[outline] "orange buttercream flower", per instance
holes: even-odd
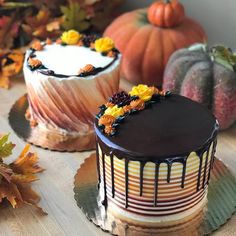
[[[39,40],[38,40],[34,42],[33,43],[31,46],[31,48],[37,51],[42,51],[43,50],[43,46]]]
[[[52,40],[49,38],[46,39],[46,44],[49,45],[53,44],[52,43]]]
[[[132,107],[129,105],[127,105],[123,107],[124,112],[127,113],[132,110]]]
[[[133,110],[139,110],[139,111],[144,109],[145,107],[145,102],[141,99],[138,99],[131,101],[130,105]]]
[[[115,106],[116,105],[111,102],[107,102],[105,105],[108,109],[110,107],[111,108]]]
[[[79,74],[87,72],[90,72],[94,70],[94,66],[90,64],[87,64],[87,65],[79,70]]]
[[[111,126],[113,122],[114,122],[116,118],[114,116],[108,115],[104,115],[100,117],[99,121],[99,125],[110,126]]]
[[[32,58],[30,58],[28,59],[28,63],[32,68],[36,68],[42,65],[42,62],[40,60]]]
[[[58,38],[56,41],[56,44],[62,44],[62,39]]]
[[[111,134],[114,132],[114,128],[111,126],[106,126],[104,130],[106,134],[110,135]]]

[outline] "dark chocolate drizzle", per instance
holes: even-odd
[[[155,165],[155,178],[154,189],[155,187],[154,192],[154,207],[158,206],[157,205],[157,202],[158,188],[159,171],[160,165],[161,164],[157,163]]]
[[[142,196],[143,192],[143,173],[146,162],[140,162],[140,196]]]
[[[213,166],[217,140],[216,139],[218,131],[218,124],[213,116],[208,111],[204,109],[207,114],[204,118],[208,117],[211,122],[206,123],[211,127],[205,127],[201,128],[202,123],[199,123],[199,132],[208,128],[208,133],[204,133],[206,141],[200,145],[202,146],[197,145],[191,150],[178,154],[174,156],[171,149],[176,143],[167,144],[167,151],[165,155],[155,156],[151,156],[142,152],[142,155],[139,153],[125,149],[122,146],[114,145],[117,140],[118,135],[114,138],[105,136],[95,123],[95,129],[97,136],[97,142],[101,149],[102,165],[105,166],[104,162],[105,162],[104,156],[106,155],[112,157],[111,165],[112,187],[115,193],[114,178],[114,156],[120,159],[124,159],[125,163],[125,208],[128,208],[128,200],[129,170],[128,165],[130,161],[136,161],[140,162],[140,197],[143,193],[143,171],[147,162],[151,162],[155,164],[155,176],[153,205],[156,207],[158,203],[158,182],[160,165],[163,163],[167,164],[167,173],[166,180],[169,184],[171,180],[171,172],[173,163],[178,163],[182,164],[182,173],[180,185],[183,189],[185,184],[186,170],[186,164],[191,152],[196,152],[196,154],[199,158],[199,168],[197,178],[197,185],[196,192],[200,191],[206,187],[209,182],[210,176],[210,171]],[[199,109],[197,109],[200,105],[196,105],[196,118],[197,122],[199,118]],[[177,99],[177,104],[172,104],[175,108],[177,112],[181,112],[178,108],[179,99]],[[103,179],[104,194],[106,195],[106,184],[104,178]],[[203,163],[204,165],[203,181],[201,186],[202,168]],[[176,124],[181,123],[185,124],[187,122],[184,120],[177,120]],[[160,104],[156,104],[157,107],[154,111],[153,107],[150,115],[158,109],[159,109]],[[203,159],[204,153],[208,153],[204,164],[203,162]],[[107,196],[104,197],[104,202],[107,202]],[[157,144],[155,149],[159,150],[159,145]],[[126,127],[127,132],[134,132],[130,130]],[[174,102],[168,99],[164,102]],[[132,117],[128,122],[130,127]],[[97,160],[100,154],[97,151]],[[148,135],[152,130],[147,130]],[[123,134],[123,139],[128,138]],[[149,147],[148,145],[145,150],[147,152]],[[127,142],[133,142],[129,138]],[[212,151],[210,154],[210,148],[212,145]],[[180,98],[182,103],[185,99]],[[207,173],[207,169],[210,164],[209,170]],[[164,115],[162,119],[167,119]],[[181,124],[179,128],[183,128]],[[104,172],[102,176],[106,176]],[[146,135],[144,132],[142,135]],[[157,132],[156,130],[152,132]]]
[[[99,189],[99,185],[101,181],[100,170],[100,161],[98,157],[96,164],[97,162],[97,167],[98,181],[98,187]],[[96,142],[96,153],[98,153],[98,142]]]
[[[36,50],[32,48],[30,48],[30,53],[28,58],[27,59],[28,68],[32,71],[38,70],[37,71],[40,73],[44,75],[57,77],[60,78],[79,77],[85,77],[89,76],[96,75],[101,72],[107,69],[115,63],[115,62],[118,58],[119,52],[118,50],[114,48],[112,51],[113,51],[115,55],[113,60],[110,63],[103,67],[94,67],[93,70],[92,70],[88,72],[83,72],[79,74],[75,75],[67,75],[55,73],[53,70],[51,70],[43,65],[43,64],[39,67],[32,68],[29,64],[28,61],[29,58],[35,58],[36,56],[35,51],[36,53]],[[47,45],[44,42],[43,46]],[[88,36],[85,37],[89,37],[89,34]],[[86,45],[85,47],[87,47]],[[106,56],[105,54],[104,56]],[[95,41],[95,38],[94,39]]]
[[[106,178],[105,163],[105,155],[106,154],[102,153],[102,159],[103,173],[103,179],[104,193],[104,198],[102,202],[102,206],[103,204],[106,208],[107,204],[107,195],[106,182]]]
[[[125,208],[129,207],[128,206],[128,189],[129,181],[128,174],[129,174],[128,172],[129,168],[128,170],[129,159],[125,159]]]
[[[115,197],[115,193],[114,178],[114,157],[112,153],[111,152],[110,158],[111,172],[112,187],[112,197],[114,198]]]

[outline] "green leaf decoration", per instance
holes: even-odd
[[[65,30],[75,29],[76,30],[80,32],[84,31],[90,27],[90,23],[86,20],[86,12],[82,9],[78,3],[75,3],[71,2],[68,7],[66,6],[62,6],[60,7],[61,11],[62,12],[64,17],[64,21],[62,25]]]
[[[0,138],[0,159],[10,156],[12,153],[12,151],[15,146],[12,142],[8,142],[9,134],[5,135]]]
[[[232,52],[232,50],[221,45],[217,45],[217,46],[212,47],[210,51],[210,56],[211,54],[212,60],[213,60],[217,62],[227,68],[233,70],[235,70],[236,60],[236,54]]]

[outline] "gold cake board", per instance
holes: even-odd
[[[27,93],[17,100],[10,110],[9,115],[9,121],[10,125],[17,135],[25,141],[34,145],[40,147],[54,151],[66,151],[70,152],[91,150],[95,149],[95,135],[93,130],[86,135],[76,136],[63,135],[62,133],[56,132],[52,132],[54,131],[49,132],[41,127],[37,126],[35,127],[31,127],[29,121],[25,118],[25,114],[28,107]]]
[[[236,179],[231,173],[229,169],[225,166],[223,162],[216,158],[210,181],[207,199],[207,203],[203,210],[197,214],[190,220],[174,226],[169,227],[149,228],[144,228],[125,221],[109,214],[106,214],[108,209],[98,204],[98,196],[96,164],[96,154],[94,153],[89,157],[88,157],[78,170],[75,176],[74,189],[74,196],[78,206],[81,209],[88,219],[103,230],[109,232],[114,235],[137,236],[157,235],[160,236],[181,236],[186,235],[193,236],[208,235],[217,229],[228,221],[236,211]]]

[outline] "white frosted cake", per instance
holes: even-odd
[[[27,87],[29,107],[26,117],[30,120],[32,126],[36,127],[42,131],[43,135],[50,136],[52,140],[49,148],[69,151],[90,149],[94,147],[94,133],[93,126],[94,116],[97,112],[100,104],[104,103],[109,96],[118,91],[119,85],[119,76],[120,54],[115,48],[113,41],[108,38],[100,38],[91,35],[87,36],[80,34],[73,30],[63,33],[62,37],[54,42],[48,39],[46,42],[35,42],[27,52],[25,57],[24,68],[24,74]],[[72,144],[70,139],[73,139]]]

